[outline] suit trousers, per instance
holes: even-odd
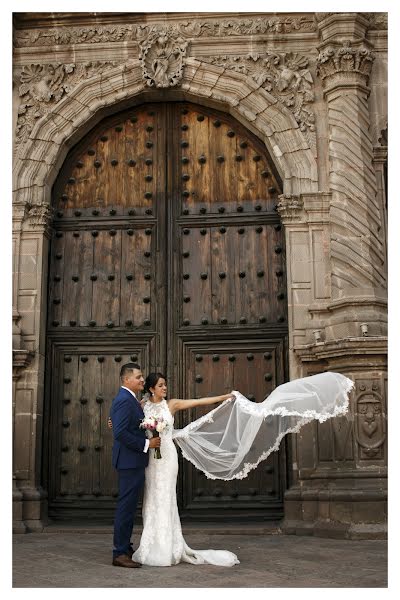
[[[133,526],[134,518],[140,493],[144,485],[145,477],[145,468],[123,469],[118,469],[118,482],[119,490],[116,510],[114,520],[113,558],[123,554],[126,554],[131,546],[130,542]]]

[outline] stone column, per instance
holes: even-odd
[[[294,468],[293,485],[285,494],[285,518],[282,529],[288,533],[311,533],[335,537],[384,537],[386,533],[386,348],[386,285],[384,225],[377,190],[373,161],[373,148],[369,133],[368,84],[374,57],[365,37],[368,20],[364,15],[356,13],[320,14],[319,27],[322,40],[317,64],[326,102],[329,133],[329,188],[322,217],[325,232],[324,251],[329,253],[327,295],[320,299],[310,294],[310,304],[303,312],[307,315],[304,340],[294,338],[293,353],[299,363],[298,370],[303,376],[329,370],[344,373],[356,382],[348,415],[319,424],[308,424],[294,439]],[[311,266],[303,277],[312,281]],[[318,271],[321,265],[313,259],[313,270]],[[289,234],[294,225],[288,223]],[[310,255],[310,243],[306,252]]]
[[[13,307],[13,429],[18,432],[18,439],[14,435],[13,446],[13,524],[15,532],[32,531],[41,531],[46,517],[46,495],[41,486],[41,468],[44,373],[44,360],[46,309],[48,246],[52,211],[48,205],[29,206],[17,200],[14,204],[13,219],[14,292]]]
[[[329,306],[330,315],[329,324],[326,328],[326,339],[336,339],[348,336],[360,336],[361,323],[367,323],[369,336],[387,335],[387,315],[384,231],[373,164],[373,146],[369,130],[370,120],[368,103],[369,89],[369,79],[374,59],[371,46],[365,38],[368,21],[364,15],[357,13],[330,14],[319,22],[319,28],[322,40],[317,63],[326,102],[329,133],[329,182],[332,195],[330,214],[331,230],[332,300]]]

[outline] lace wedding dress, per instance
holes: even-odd
[[[144,497],[142,510],[143,524],[143,530],[139,547],[133,555],[132,559],[145,565],[158,566],[169,566],[184,562],[195,564],[210,564],[229,567],[239,563],[236,555],[231,552],[223,550],[193,550],[188,546],[183,538],[177,504],[176,485],[178,470],[178,462],[177,451],[173,441],[174,419],[168,408],[167,401],[163,400],[159,403],[146,402],[143,408],[145,417],[153,416],[157,418],[162,417],[164,421],[168,423],[168,428],[161,433],[161,459],[154,458],[154,449],[149,449],[149,463],[145,473]]]

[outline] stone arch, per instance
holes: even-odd
[[[16,156],[13,181],[14,202],[30,206],[50,204],[51,187],[68,151],[87,131],[108,114],[148,100],[190,100],[224,110],[240,121],[264,142],[282,177],[285,195],[316,192],[318,188],[317,163],[292,113],[252,79],[244,75],[192,58],[188,58],[180,87],[159,90],[148,87],[143,79],[141,64],[135,59],[105,73],[83,81],[43,117],[38,122]]]
[[[49,112],[38,121],[26,141],[17,151],[13,171],[13,196],[17,253],[19,266],[23,238],[27,239],[29,258],[34,247],[36,270],[35,286],[26,308],[21,309],[17,275],[14,282],[15,310],[13,317],[15,338],[22,338],[16,347],[30,345],[18,355],[14,352],[14,364],[21,374],[19,382],[19,392],[24,401],[27,388],[32,395],[32,418],[30,424],[31,444],[21,459],[21,465],[29,464],[28,476],[20,481],[18,489],[22,491],[22,501],[16,489],[15,502],[23,502],[27,517],[23,522],[32,530],[41,530],[46,501],[47,492],[41,488],[42,449],[41,442],[44,398],[45,320],[40,317],[46,313],[47,298],[46,287],[48,276],[49,225],[52,217],[51,198],[52,186],[70,149],[104,117],[147,101],[187,100],[227,112],[239,121],[265,143],[283,182],[284,199],[288,204],[287,212],[298,212],[297,207],[302,205],[300,194],[312,194],[318,191],[317,163],[292,113],[249,77],[193,58],[187,60],[180,87],[164,89],[149,88],[144,81],[141,66],[138,60],[132,60],[101,75],[96,75],[81,82],[58,103],[50,106]],[[291,350],[289,369],[292,377],[297,371],[297,360]],[[293,333],[293,319],[289,318],[289,339]]]

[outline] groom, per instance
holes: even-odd
[[[118,393],[112,403],[110,414],[112,420],[114,441],[112,452],[112,463],[118,474],[118,499],[114,522],[113,555],[112,565],[121,567],[132,568],[142,567],[140,563],[132,561],[133,549],[130,542],[133,526],[133,522],[139,495],[144,485],[145,469],[148,464],[148,448],[160,447],[160,437],[155,437],[150,440],[146,438],[145,431],[139,427],[141,420],[145,417],[136,393],[143,391],[144,379],[139,365],[135,363],[127,363],[122,366],[120,373],[121,386]]]

